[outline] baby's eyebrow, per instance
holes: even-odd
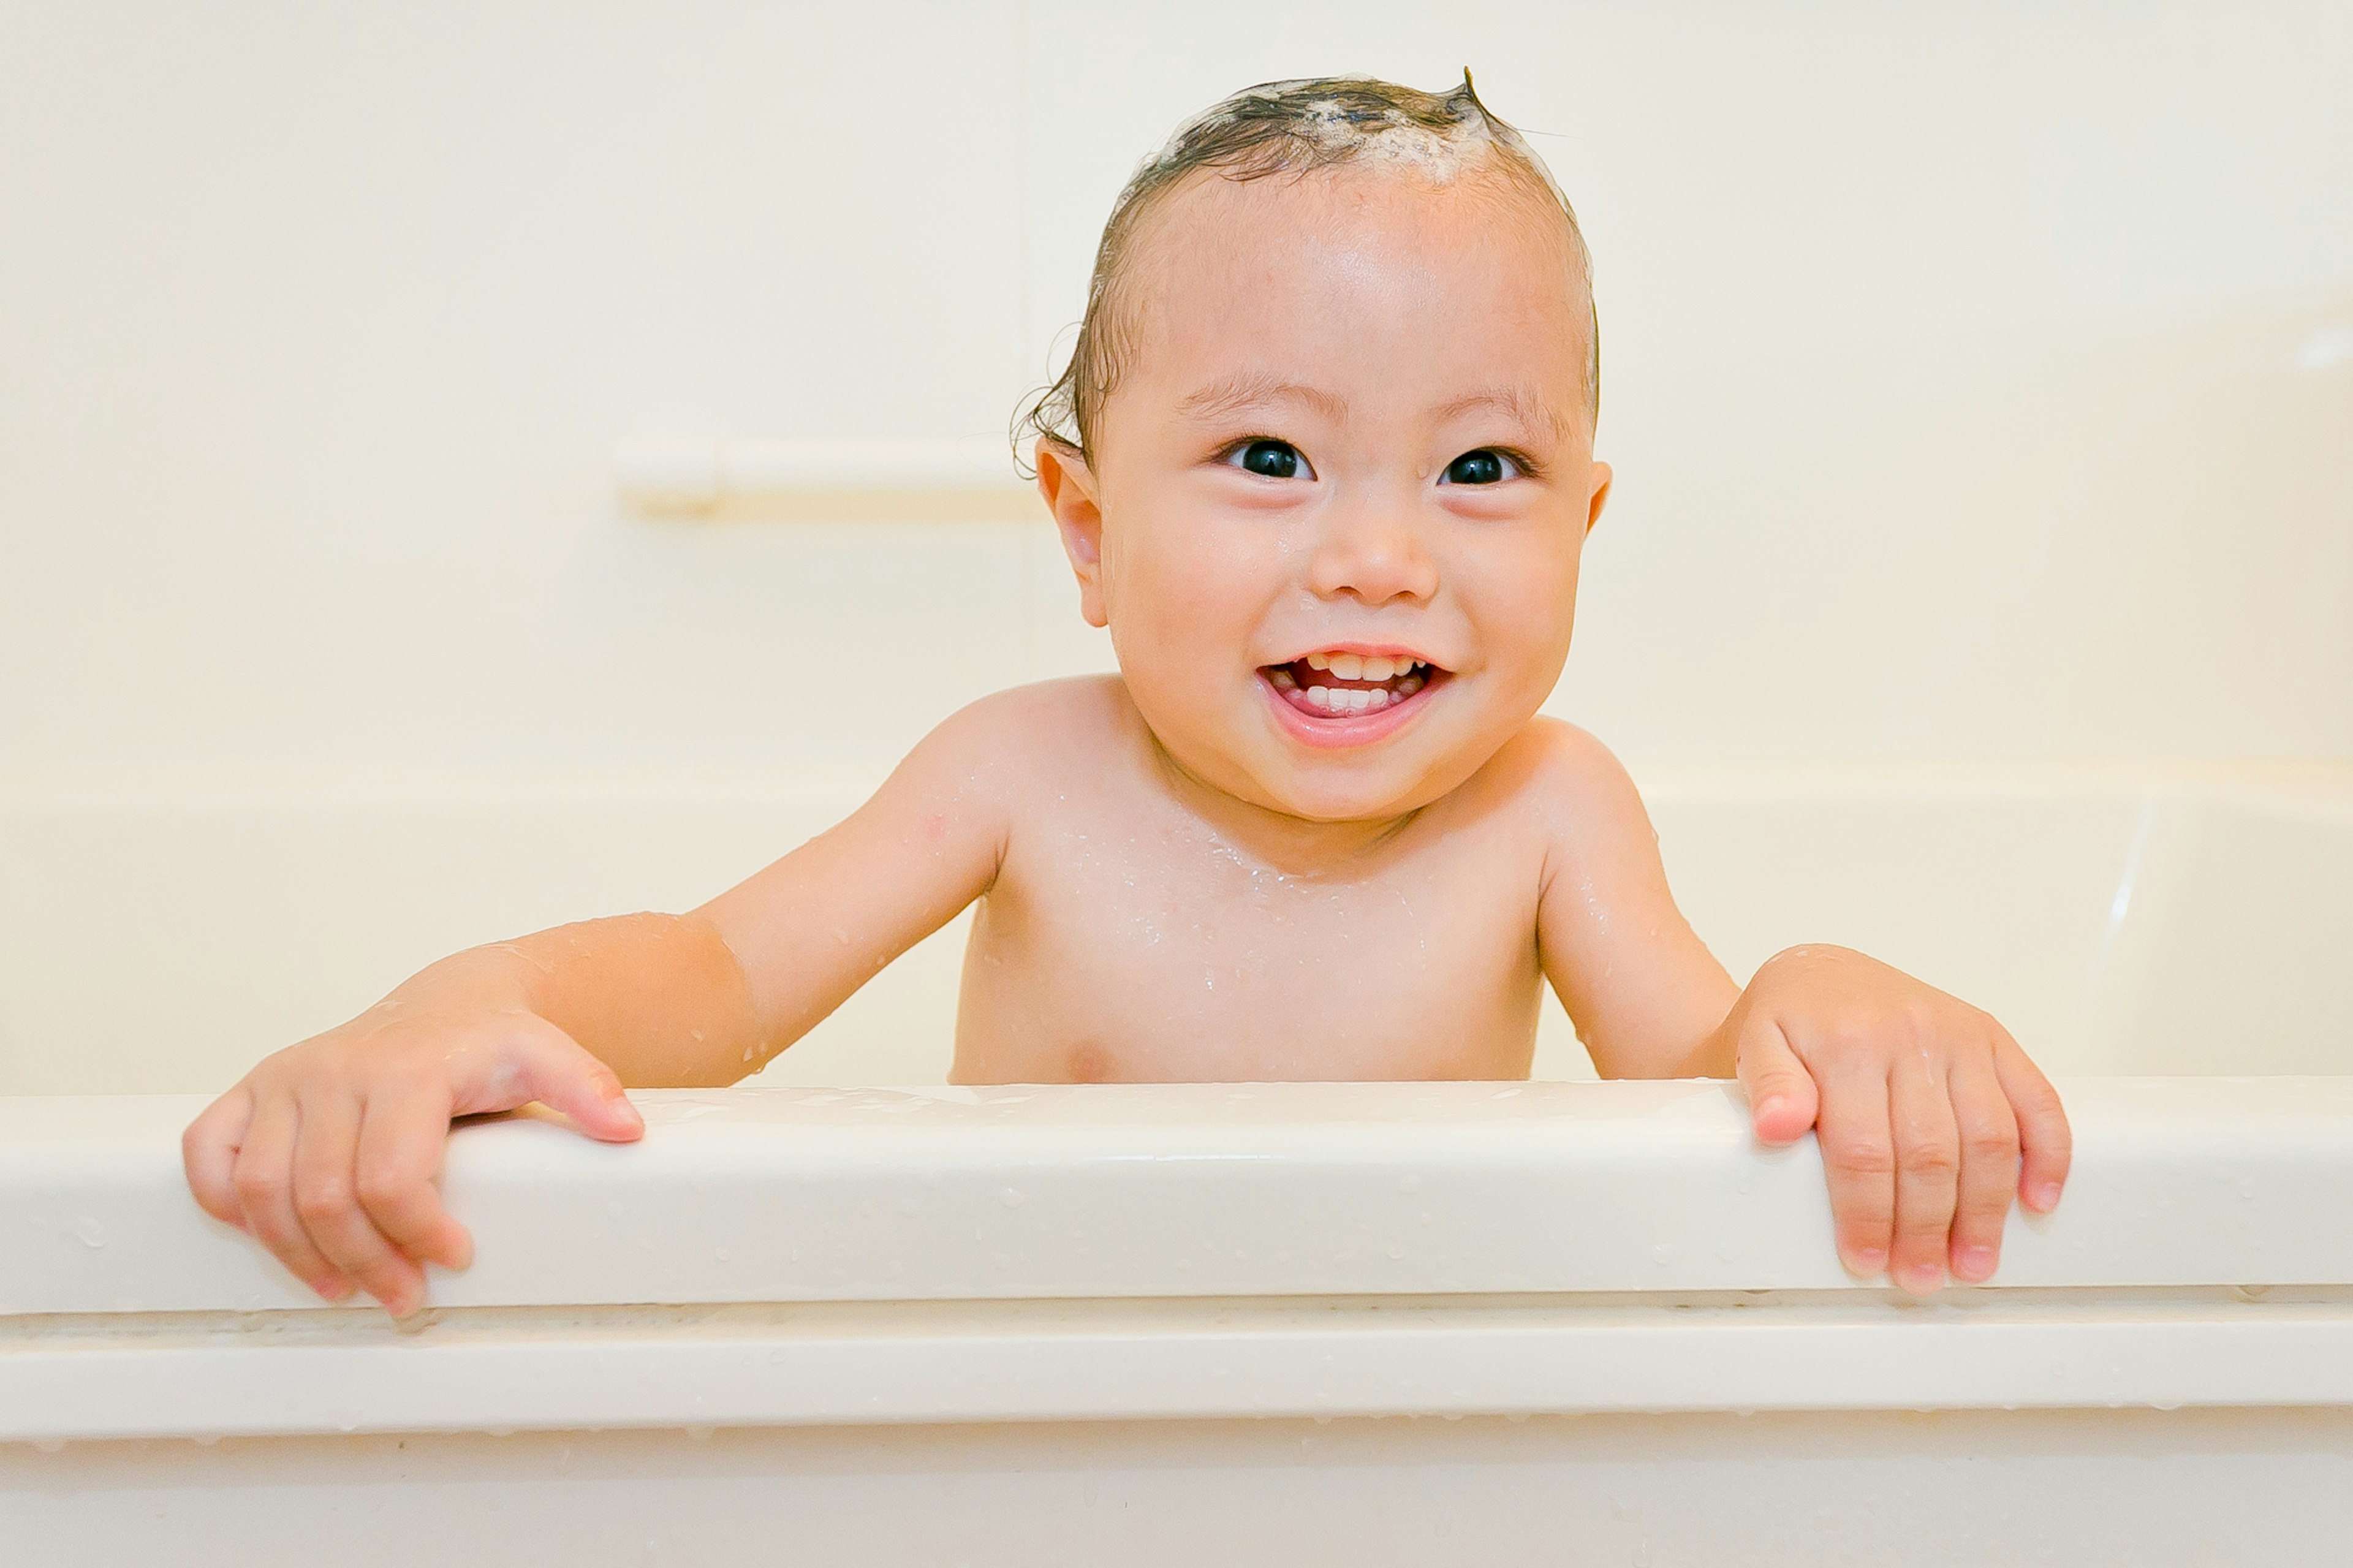
[[[1548,431],[1555,440],[1567,440],[1569,426],[1561,416],[1541,395],[1525,387],[1508,386],[1482,389],[1447,403],[1433,412],[1440,422],[1475,409],[1492,407],[1504,412],[1531,431]]]
[[[1317,388],[1283,381],[1264,372],[1243,372],[1222,378],[1185,396],[1177,406],[1178,416],[1193,419],[1215,419],[1246,407],[1268,402],[1302,403],[1335,420],[1345,418],[1348,408],[1344,399]]]

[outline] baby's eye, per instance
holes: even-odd
[[[1239,444],[1225,454],[1220,460],[1262,477],[1282,479],[1299,478],[1314,479],[1314,471],[1304,458],[1293,444],[1277,439],[1261,438]]]
[[[1522,477],[1525,471],[1519,463],[1507,455],[1491,448],[1481,448],[1459,456],[1444,470],[1439,482],[1469,485],[1491,485],[1510,478]]]

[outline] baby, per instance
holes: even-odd
[[[1738,1077],[1765,1144],[1820,1132],[1845,1267],[1918,1292],[1992,1274],[2012,1193],[2035,1212],[2055,1205],[2069,1160],[2068,1127],[2052,1086],[1989,1016],[1855,952],[1815,945],[1776,955],[1742,991],[1693,933],[1672,901],[1645,809],[1620,765],[1593,736],[1539,713],[1568,652],[1582,546],[1608,496],[1611,470],[1593,458],[1599,346],[1587,252],[1568,205],[1531,149],[1478,102],[1467,80],[1442,96],[1358,78],[1277,83],[1245,90],[1189,122],[1126,186],[1107,225],[1071,364],[1029,415],[1036,468],[1092,624],[1109,628],[1120,675],[1049,682],[982,700],[934,730],[855,815],[692,912],[589,921],[442,959],[353,1021],[269,1057],[187,1129],[185,1169],[204,1208],[252,1234],[328,1300],[362,1287],[396,1316],[422,1304],[427,1261],[464,1268],[472,1248],[434,1184],[451,1118],[543,1101],[606,1141],[643,1132],[622,1086],[724,1085],[760,1068],[899,954],[977,900],[954,1041],[956,1083],[1525,1078],[1547,980],[1605,1077]]]

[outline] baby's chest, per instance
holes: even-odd
[[[1112,857],[1077,858],[985,901],[968,961],[960,1045],[1023,1065],[1014,1076],[1134,1079],[1352,1078],[1514,1075],[1524,1070],[1538,984],[1533,877],[1475,876],[1472,867],[1409,864],[1362,880],[1284,879],[1233,865],[1153,869]]]

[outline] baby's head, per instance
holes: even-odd
[[[1609,469],[1592,458],[1598,353],[1588,258],[1570,210],[1536,156],[1464,86],[1439,96],[1358,78],[1271,84],[1241,92],[1187,123],[1129,183],[1106,226],[1082,332],[1067,370],[1028,413],[1041,488],[1060,523],[1090,621],[1107,626],[1135,704],[1175,763],[1200,782],[1262,807],[1322,821],[1382,818],[1423,805],[1467,779],[1533,716],[1556,680],[1568,647],[1581,544],[1607,494]]]

